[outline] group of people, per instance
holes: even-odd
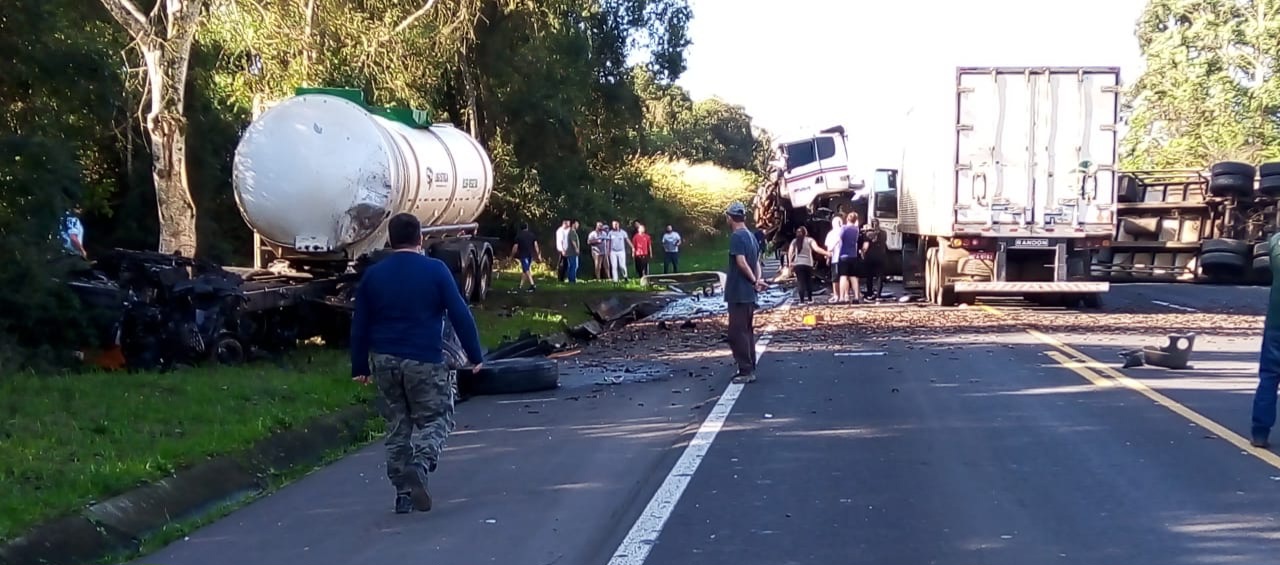
[[[878,300],[883,290],[884,279],[883,275],[888,253],[885,231],[880,228],[878,220],[874,219],[863,229],[857,212],[850,212],[843,218],[837,216],[832,219],[832,226],[822,246],[815,240],[804,226],[798,228],[789,250],[788,260],[796,276],[799,303],[813,302],[816,255],[825,258],[831,269],[832,292],[830,301],[859,303]]]
[[[609,223],[598,221],[593,230],[586,235],[586,243],[590,250],[594,277],[598,280],[626,281],[630,279],[627,260],[629,251],[633,261],[636,274],[640,277],[648,276],[653,252],[653,239],[642,222],[633,222],[635,234],[628,233],[617,219]],[[555,234],[557,261],[557,277],[560,282],[577,283],[582,253],[582,240],[580,234],[580,221],[572,219],[564,219]],[[520,261],[522,271],[520,289],[537,290],[531,271],[533,262],[542,262],[542,255],[537,236],[526,223],[521,225],[511,256]],[[668,224],[660,240],[663,251],[663,273],[676,273],[679,267],[679,252],[683,242],[681,234]]]

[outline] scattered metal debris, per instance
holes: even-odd
[[[1124,360],[1123,368],[1141,367],[1146,364],[1176,370],[1188,369],[1190,354],[1194,346],[1196,336],[1194,332],[1184,334],[1172,334],[1167,336],[1168,342],[1164,347],[1146,346],[1140,349],[1129,350],[1119,353]]]

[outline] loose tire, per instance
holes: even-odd
[[[475,395],[519,394],[549,390],[558,387],[559,366],[557,362],[549,359],[523,358],[515,358],[485,362],[479,371],[474,371],[464,376],[460,374],[463,391]]]
[[[1225,239],[1213,239],[1202,242],[1201,247],[1202,254],[1219,253],[1224,253],[1244,256],[1250,252],[1250,245],[1243,240]]]
[[[1268,162],[1259,166],[1258,171],[1258,176],[1261,178],[1265,178],[1275,176],[1280,176],[1280,162]]]
[[[1256,257],[1269,256],[1270,252],[1270,244],[1268,241],[1265,241],[1254,244],[1253,249],[1252,257]]]

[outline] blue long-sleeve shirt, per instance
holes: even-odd
[[[442,346],[444,317],[447,313],[471,364],[483,362],[483,354],[475,321],[449,269],[442,261],[413,252],[396,252],[370,267],[364,274],[357,288],[351,334],[351,363],[353,376],[370,376],[369,353],[374,352],[429,363],[440,363],[444,361]]]

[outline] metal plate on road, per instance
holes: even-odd
[[[1047,247],[1051,244],[1048,238],[1020,238],[1014,240],[1014,247]]]

